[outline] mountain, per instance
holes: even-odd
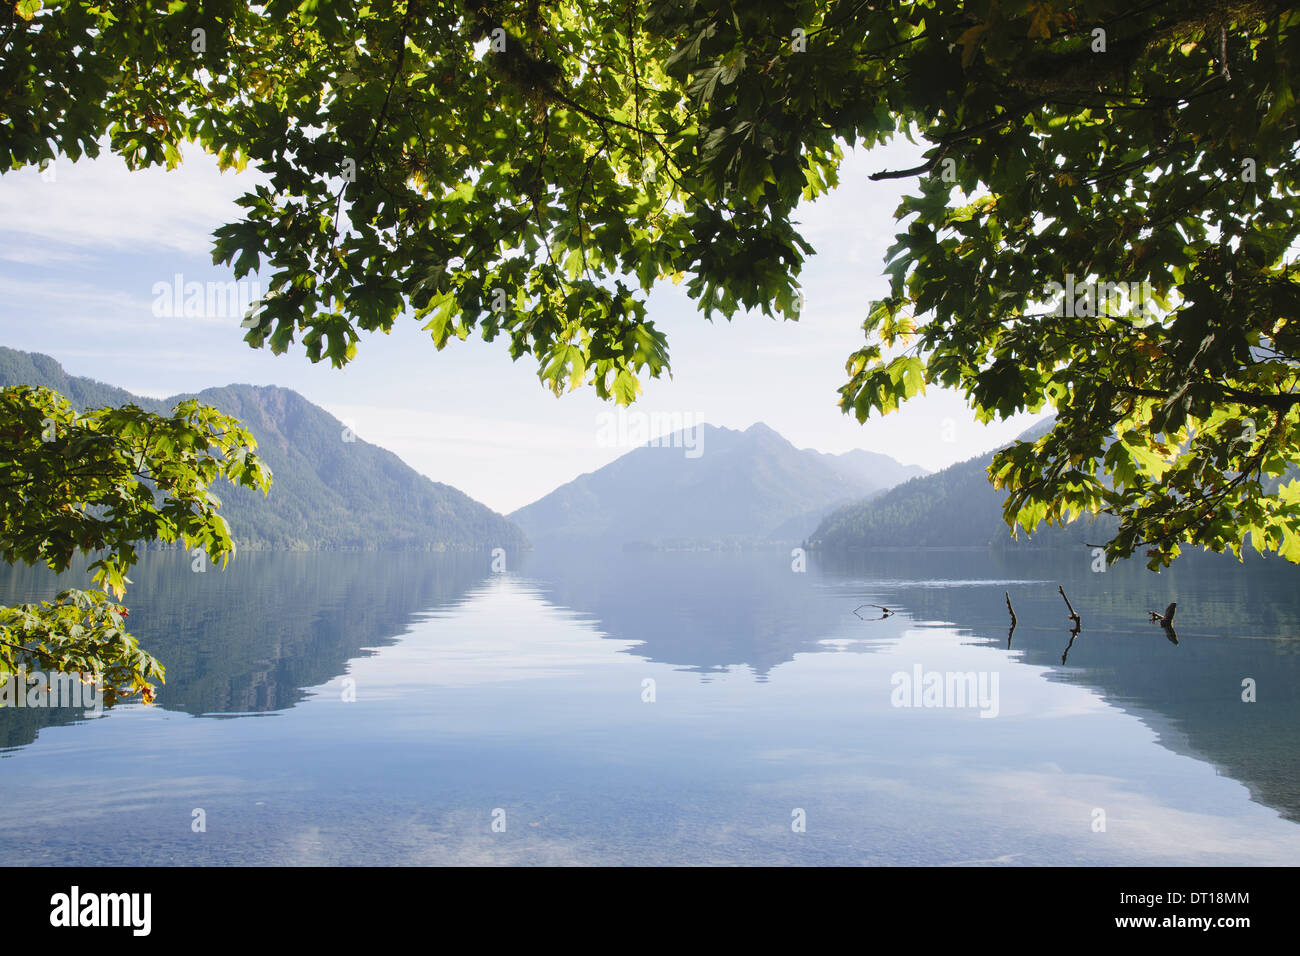
[[[585,474],[510,515],[534,540],[665,546],[731,546],[801,541],[833,506],[883,490],[919,469],[865,451],[836,456],[798,448],[761,422],[744,431],[706,425],[634,449],[599,470]]]
[[[1112,533],[1094,525],[1099,522],[1109,525],[1114,520],[1106,516],[1092,520],[1080,520],[1063,529],[1041,525],[1030,540],[1022,536],[1013,540],[1001,512],[1006,493],[993,488],[986,474],[994,453],[988,453],[948,467],[938,472],[907,481],[879,495],[838,508],[826,516],[808,539],[810,548],[826,551],[855,551],[881,547],[1010,547],[1027,540],[1036,546],[1082,545],[1085,541],[1105,540]],[[1017,440],[1034,440],[1051,428],[1053,421],[1050,417],[1033,425],[1019,436]]]
[[[53,387],[79,408],[133,403],[148,411],[166,413],[181,399],[193,397],[241,420],[258,441],[258,452],[275,474],[270,495],[227,485],[215,489],[223,503],[221,510],[238,544],[244,548],[468,551],[500,547],[508,549],[528,548],[527,538],[515,524],[451,486],[433,481],[410,468],[392,453],[353,436],[336,418],[292,390],[271,386],[232,385],[160,400],[141,397],[86,378],[70,376],[49,356],[0,347],[0,387],[23,384]]]
[[[861,449],[856,449],[838,455],[807,450],[806,453],[819,458],[850,480],[856,480],[879,491],[884,491],[911,479],[929,474],[926,470],[917,465],[904,465],[886,455]]]

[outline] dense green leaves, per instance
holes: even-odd
[[[961,390],[982,420],[1053,407],[1058,427],[1034,445],[999,454],[991,477],[1008,491],[1006,518],[1025,527],[1101,510],[1120,518],[1110,557],[1146,549],[1154,567],[1171,560],[1181,542],[1237,551],[1246,539],[1292,557],[1300,520],[1277,478],[1300,460],[1298,353],[1295,64],[1300,61],[1300,14],[1284,2],[994,0],[681,2],[327,2],[98,4],[52,0],[0,10],[0,164],[15,167],[110,146],[134,165],[174,164],[183,141],[197,142],[231,166],[256,165],[269,179],[242,199],[243,219],[218,229],[213,257],[242,276],[257,269],[270,286],[246,338],[280,352],[300,340],[312,361],[349,362],[364,332],[385,331],[410,313],[440,348],[475,333],[537,360],[540,378],[557,393],[585,384],[622,403],[667,367],[667,341],[645,314],[644,295],[662,277],[680,281],[704,313],[798,314],[797,275],[809,249],[791,220],[797,202],[835,188],[843,144],[880,144],[901,133],[929,143],[922,166],[876,174],[918,181],[896,212],[901,230],[885,267],[891,290],[867,315],[865,346],[849,358],[841,406],[859,417],[892,410],[931,383]]]
[[[629,2],[584,4],[375,2],[341,3],[197,4],[52,2],[9,27],[0,68],[0,165],[36,163],[58,152],[95,154],[105,138],[134,165],[171,162],[182,142],[195,141],[232,166],[256,165],[270,180],[241,199],[245,218],[217,229],[214,256],[241,276],[260,270],[270,290],[246,335],[249,343],[281,351],[300,339],[312,361],[348,362],[365,331],[388,331],[403,314],[414,314],[440,348],[475,331],[490,341],[504,336],[513,357],[535,356],[542,380],[557,392],[586,383],[617,402],[631,402],[644,378],[667,368],[667,341],[645,314],[644,294],[659,278],[693,276],[686,289],[710,312],[755,308],[796,317],[795,275],[807,250],[786,216],[806,184],[778,191],[773,176],[740,170],[723,180],[697,164],[697,105],[751,69],[742,51],[716,65],[713,81],[688,87],[668,73],[690,68],[691,56],[674,58],[677,23]],[[808,187],[817,191],[833,180],[834,143],[827,136]],[[768,124],[750,124],[729,134],[775,151]],[[702,147],[706,154],[732,142],[724,137]]]
[[[125,629],[124,619],[130,613],[104,593],[72,589],[60,592],[54,600],[0,608],[0,682],[18,676],[17,686],[25,693],[27,679],[38,674],[46,678],[55,673],[72,674],[87,682],[100,684],[94,695],[109,707],[118,699],[140,694],[145,702],[152,701],[155,690],[151,680],[164,680],[164,666],[137,645],[136,640]]]
[[[122,628],[123,608],[107,599],[124,593],[138,544],[159,540],[199,549],[214,561],[226,562],[235,548],[211,487],[219,480],[266,491],[272,477],[255,453],[255,442],[238,422],[192,400],[178,403],[170,416],[151,414],[131,405],[78,412],[62,396],[48,389],[19,386],[0,389],[0,556],[7,562],[41,563],[62,571],[77,553],[94,554],[93,579],[107,594],[68,591],[53,603],[0,610],[0,672],[27,669],[99,672],[111,686],[132,694],[163,671]]]
[[[777,189],[795,185],[791,165],[816,152],[828,135],[875,142],[894,132],[918,132],[931,145],[918,169],[879,171],[877,178],[916,178],[918,188],[896,210],[902,230],[889,254],[890,294],[872,307],[864,326],[868,342],[849,359],[841,406],[861,418],[893,410],[928,382],[958,388],[983,420],[1053,407],[1058,422],[1050,434],[999,453],[989,475],[1008,495],[1004,517],[1024,529],[1102,512],[1120,519],[1106,550],[1113,559],[1145,549],[1151,567],[1167,564],[1186,542],[1238,553],[1245,542],[1295,558],[1300,513],[1279,488],[1279,476],[1300,462],[1300,288],[1294,275],[1297,241],[1297,113],[1291,84],[1300,55],[1300,15],[1288,4],[1061,2],[748,5],[693,10],[702,56],[694,76],[737,56],[766,67],[718,88],[700,120],[700,137],[717,145],[710,168],[776,172]],[[770,156],[729,135],[759,116],[780,116],[777,156]],[[791,55],[787,27],[806,27],[806,54]]]

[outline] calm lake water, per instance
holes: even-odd
[[[1185,560],[1157,576],[1132,563],[1094,573],[1090,555],[901,551],[836,562],[810,555],[806,573],[794,573],[789,552],[622,554],[540,552],[508,556],[506,573],[493,573],[489,556],[242,554],[226,569],[194,573],[185,554],[150,553],[133,574],[131,629],[168,669],[156,706],[124,705],[95,718],[72,710],[0,710],[0,864],[1297,864],[1300,853],[1300,570],[1278,561]],[[27,569],[0,572],[0,603],[28,601],[85,580]],[[1178,601],[1175,645],[1145,612]],[[1071,645],[1062,584],[1084,625]],[[1020,619],[1009,646],[1006,590]],[[983,696],[957,696],[966,673]]]

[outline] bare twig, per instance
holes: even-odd
[[[1069,611],[1069,618],[1074,622],[1076,629],[1081,627],[1081,621],[1080,617],[1072,606],[1062,587],[1064,586],[1058,586],[1058,590],[1063,598]]]
[[[1002,592],[1006,598],[1006,613],[1011,614],[1011,626],[1006,629],[1006,649],[1011,650],[1011,636],[1015,631],[1015,609],[1011,605],[1011,594],[1007,591]]]

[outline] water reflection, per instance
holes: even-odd
[[[283,713],[421,623],[448,618],[471,599],[532,615],[537,627],[503,637],[489,622],[453,641],[434,630],[417,651],[407,648],[407,682],[452,686],[454,674],[497,675],[528,667],[528,648],[574,640],[566,624],[576,618],[603,637],[605,656],[669,666],[702,681],[738,678],[766,685],[800,657],[826,680],[835,679],[833,653],[883,654],[927,631],[945,642],[936,655],[982,644],[1002,660],[1027,666],[1026,678],[1074,685],[1141,719],[1169,750],[1203,759],[1247,786],[1256,800],[1300,821],[1300,654],[1296,568],[1276,562],[1182,559],[1160,576],[1128,564],[1094,574],[1084,556],[942,551],[881,553],[834,561],[814,555],[805,574],[794,571],[788,552],[626,554],[581,549],[512,556],[509,588],[496,587],[484,556],[384,554],[242,554],[227,570],[193,574],[185,555],[149,553],[136,571],[130,597],[133,631],[169,669],[158,707],[200,716]],[[0,746],[27,747],[45,725],[74,722],[77,713],[23,709],[0,714]],[[15,569],[0,577],[0,600],[9,603],[49,596],[66,584],[41,571]],[[596,667],[602,641],[596,639],[568,669]],[[753,719],[780,700],[775,688],[763,688]],[[929,746],[924,735],[908,742],[914,756]],[[1148,609],[1166,606],[1158,631]],[[1063,631],[1061,598],[1067,593],[1068,623]],[[800,704],[816,710],[816,691]]]
[[[548,549],[524,556],[519,574],[534,584],[548,602],[581,612],[615,640],[636,643],[631,652],[649,661],[710,675],[747,667],[759,681],[766,681],[773,669],[792,660],[798,653],[818,651],[820,639],[852,612],[854,606],[828,600],[817,573],[793,573],[788,552],[625,552],[594,549]]]
[[[305,698],[307,688],[325,683],[343,673],[349,661],[375,653],[405,632],[415,612],[459,604],[491,571],[485,556],[393,553],[317,554],[274,552],[242,553],[223,570],[210,566],[205,573],[193,573],[188,556],[177,552],[148,552],[132,572],[128,600],[132,633],[166,668],[166,682],[159,687],[157,706],[198,716],[266,714],[290,708]],[[78,568],[57,577],[45,570],[23,567],[0,575],[0,604],[48,599],[61,587],[84,584],[84,569]],[[30,743],[42,727],[80,721],[82,712],[70,709],[7,709],[0,713],[0,747],[9,748]]]
[[[1001,645],[1010,601],[1014,601],[1017,624],[1007,633],[1006,646],[1021,663],[1046,669],[1047,679],[1089,687],[1111,704],[1142,718],[1168,749],[1209,761],[1222,773],[1246,784],[1255,799],[1300,822],[1300,569],[1279,560],[1248,559],[1243,563],[1217,556],[1187,555],[1158,575],[1133,562],[1112,565],[1103,573],[1092,572],[1086,551],[1077,556],[1035,552],[932,552],[880,553],[821,564],[820,571],[840,588],[873,595],[883,603],[903,602],[912,618],[956,625],[973,640]],[[1060,628],[1062,584],[1087,626],[1086,634],[1063,634]],[[989,579],[982,588],[954,585],[979,566]],[[1163,606],[1169,626],[1152,627],[1150,608]],[[919,587],[897,580],[924,576],[927,568],[936,586]],[[1245,699],[1244,682],[1259,689],[1253,700]],[[1178,629],[1172,625],[1176,605]]]
[[[956,626],[972,639],[991,642],[1011,615],[1005,646],[1019,662],[1048,668],[1047,679],[1089,686],[1105,700],[1143,718],[1169,749],[1198,756],[1246,784],[1257,799],[1300,821],[1300,749],[1294,745],[1300,724],[1300,630],[1299,569],[1277,561],[1236,562],[1222,557],[1189,555],[1159,575],[1131,562],[1095,572],[1089,557],[1035,552],[897,551],[834,560],[818,555],[806,574],[793,573],[783,552],[622,554],[590,552],[542,552],[526,561],[523,573],[534,578],[547,599],[584,613],[611,638],[631,643],[626,653],[704,674],[748,666],[760,682],[801,653],[836,650],[870,653],[888,644],[917,622]],[[1267,674],[1268,700],[1242,701],[1241,680]],[[1147,608],[1167,602],[1157,642],[1153,643]],[[829,636],[847,620],[861,622],[862,640]],[[1182,645],[1172,624],[1175,607],[1186,636]],[[1063,609],[1069,630],[1059,629]]]

